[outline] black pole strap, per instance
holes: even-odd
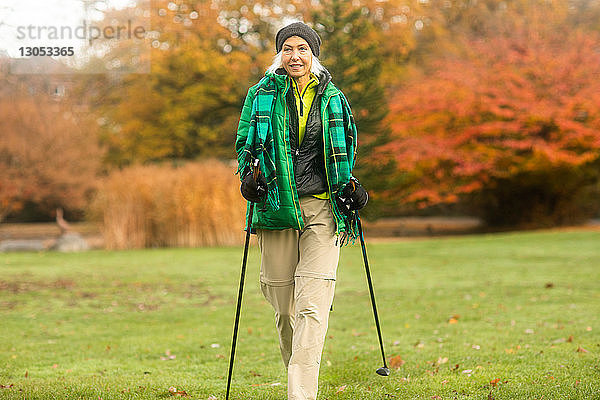
[[[369,289],[372,307],[377,330],[378,336],[384,367],[387,368],[381,331],[378,315],[375,298],[370,271],[367,255],[363,232],[360,217],[357,210],[356,216],[360,238],[361,246]]]

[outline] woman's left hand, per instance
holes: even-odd
[[[337,197],[337,201],[338,207],[342,209],[344,212],[348,211],[359,210],[365,207],[368,201],[368,193],[362,186],[356,178],[351,177],[349,182],[345,186]]]

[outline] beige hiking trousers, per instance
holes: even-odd
[[[276,326],[279,334],[280,349],[283,361],[288,371],[288,400],[315,400],[317,395],[319,369],[324,342],[328,325],[329,314],[334,294],[336,273],[339,257],[339,249],[336,245],[335,226],[334,218],[328,201],[311,197],[302,197],[300,201],[305,228],[301,231],[292,229],[280,230],[257,230],[258,241],[261,252],[261,264],[260,279],[262,292],[274,309]]]

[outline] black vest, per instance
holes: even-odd
[[[324,159],[323,129],[321,117],[321,98],[325,87],[331,79],[330,74],[326,73],[319,76],[319,85],[308,115],[305,132],[302,143],[299,145],[299,121],[294,94],[295,86],[291,86],[286,95],[286,101],[290,116],[289,133],[290,143],[294,168],[294,174],[298,196],[318,194],[328,191]]]

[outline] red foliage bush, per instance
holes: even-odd
[[[464,41],[466,53],[460,56],[449,56],[435,63],[432,74],[422,73],[395,91],[390,107],[391,142],[377,149],[374,159],[381,163],[394,161],[399,184],[383,192],[382,197],[398,197],[423,207],[471,198],[488,221],[495,224],[534,223],[541,216],[562,215],[543,224],[565,223],[569,220],[556,207],[570,207],[582,190],[600,179],[597,167],[600,153],[600,34],[559,28],[551,23],[544,24],[529,20],[520,24],[515,22],[495,37]],[[503,217],[493,216],[493,204],[506,201],[512,196],[513,216],[507,220],[511,210],[496,209]],[[527,211],[536,205],[540,205],[533,214]]]

